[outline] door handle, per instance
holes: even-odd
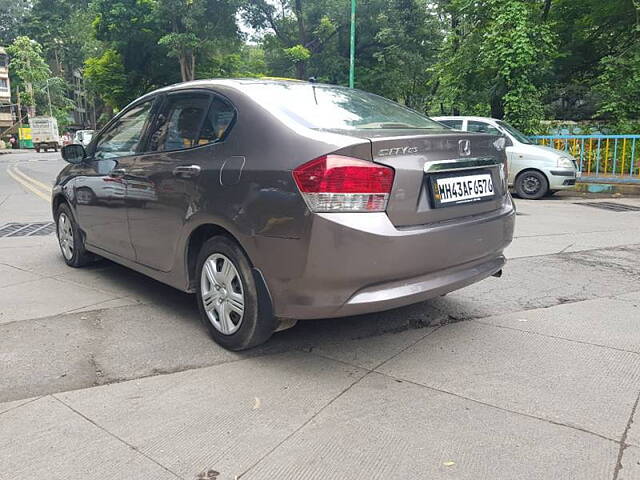
[[[113,169],[109,174],[110,177],[115,178],[123,178],[126,174],[126,170],[124,169]]]
[[[201,167],[197,165],[186,165],[184,166],[178,166],[174,168],[173,173],[174,176],[189,177],[194,177],[199,175],[201,171]]]

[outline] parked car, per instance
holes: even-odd
[[[525,135],[504,121],[485,117],[455,116],[448,117],[434,117],[434,119],[452,128],[462,131],[488,133],[496,135],[504,135],[507,140],[507,150],[509,177],[509,186],[515,190],[519,197],[527,199],[539,199],[558,191],[574,188],[578,174],[577,161],[567,152],[535,144]]]
[[[74,135],[73,143],[80,144],[86,147],[90,142],[94,133],[94,130],[77,130]]]
[[[386,310],[438,296],[500,273],[506,261],[502,251],[512,240],[515,212],[506,184],[504,139],[489,135],[456,132],[389,100],[354,89],[306,82],[249,79],[241,80],[205,80],[166,87],[135,100],[97,134],[86,150],[82,145],[67,145],[62,153],[68,164],[59,174],[53,190],[52,206],[61,250],[67,264],[77,268],[101,255],[186,292],[195,293],[203,322],[214,339],[228,349],[241,350],[264,342],[275,330],[294,324],[296,320],[346,316]],[[91,187],[103,179],[117,180],[119,201],[103,201],[101,195],[114,195],[113,189]]]

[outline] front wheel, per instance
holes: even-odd
[[[224,236],[216,236],[205,242],[198,256],[196,273],[198,281],[197,300],[202,320],[214,340],[223,347],[235,351],[247,349],[263,343],[270,337],[277,327],[277,322],[272,312],[260,311],[256,285],[248,259],[239,246],[232,240]]]
[[[518,176],[515,183],[516,192],[520,198],[535,200],[539,199],[545,196],[549,188],[548,181],[543,173],[536,171],[525,171]]]
[[[58,207],[55,218],[56,224],[56,229],[59,245],[64,259],[67,265],[74,267],[81,267],[93,261],[95,257],[85,250],[82,235],[71,213],[69,206],[65,202]]]

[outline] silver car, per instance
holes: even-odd
[[[67,264],[76,268],[100,257],[108,258],[186,292],[195,293],[204,325],[219,344],[236,351],[262,343],[275,331],[298,320],[346,316],[386,310],[432,298],[500,273],[506,261],[502,251],[512,240],[515,212],[506,184],[504,139],[491,135],[456,132],[392,101],[354,89],[306,82],[248,79],[195,81],[160,89],[133,102],[100,131],[87,146],[67,145],[62,156],[70,163],[60,173],[54,186],[52,206],[62,255]]]
[[[507,140],[507,152],[509,172],[509,186],[515,190],[519,197],[527,199],[538,199],[561,190],[573,189],[578,175],[576,160],[567,152],[540,145],[533,144],[529,138],[504,121],[483,117],[461,116],[448,116],[446,117],[434,117],[434,119],[452,128],[463,131],[487,133],[497,135],[504,135]]]

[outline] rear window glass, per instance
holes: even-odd
[[[335,86],[286,83],[256,83],[243,86],[243,90],[259,103],[278,115],[282,115],[309,128],[328,130],[410,129],[442,129],[442,125],[417,112],[379,96],[358,90]]]
[[[451,128],[461,130],[462,128],[463,121],[461,120],[440,120],[439,122]]]

